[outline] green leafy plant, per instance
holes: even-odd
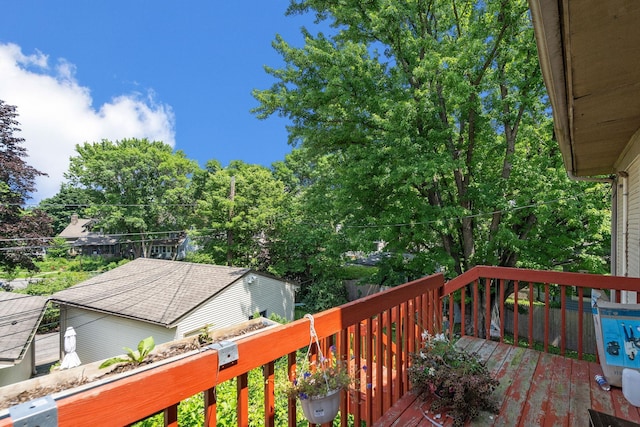
[[[117,363],[131,363],[135,365],[139,365],[144,362],[148,355],[155,347],[154,339],[151,335],[138,343],[137,351],[132,350],[131,348],[126,347],[122,348],[126,351],[127,358],[119,357],[115,357],[105,360],[100,366],[101,369]]]
[[[492,378],[485,364],[474,354],[470,354],[456,347],[442,333],[435,336],[427,334],[424,346],[419,352],[411,355],[412,363],[408,371],[413,390],[420,396],[424,397],[433,395],[437,396],[431,405],[431,411],[446,411],[454,420],[454,426],[462,426],[467,421],[476,417],[481,410],[497,413],[498,409],[491,395],[499,383],[496,379]]]
[[[207,323],[199,330],[198,339],[199,344],[202,345],[206,344],[211,342],[210,332],[211,324]]]

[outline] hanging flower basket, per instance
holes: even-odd
[[[315,397],[311,397],[300,400],[303,412],[309,422],[315,424],[321,424],[331,422],[336,416],[338,412],[340,403],[340,389],[332,391],[325,396]]]
[[[347,364],[337,358],[333,346],[327,359],[322,353],[313,324],[313,317],[308,314],[304,316],[310,320],[310,332],[311,338],[306,357],[298,366],[295,378],[288,384],[286,391],[289,397],[297,397],[300,401],[305,416],[311,424],[322,424],[332,421],[338,413],[340,404],[341,390],[348,390],[349,386],[354,382]],[[318,350],[317,360],[310,360],[310,350],[314,344]]]

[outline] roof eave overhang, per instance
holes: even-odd
[[[133,316],[112,311],[101,309],[94,307],[78,303],[53,298],[49,301],[60,305],[64,305],[80,309],[101,313],[111,315],[118,317],[139,321],[171,329],[175,326],[174,322],[166,323],[160,322],[153,320],[140,317]]]
[[[571,132],[570,113],[571,106],[567,102],[571,97],[568,81],[570,77],[567,72],[567,65],[565,61],[565,49],[568,48],[563,41],[561,22],[563,18],[561,17],[559,0],[529,0],[530,8],[538,50],[540,65],[552,108],[555,135],[559,145],[563,159],[565,168],[570,174],[578,176],[578,172],[575,167]]]

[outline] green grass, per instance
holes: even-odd
[[[377,267],[364,266],[356,265],[346,265],[338,269],[336,273],[338,278],[343,280],[366,279],[373,277],[377,273],[378,269]]]

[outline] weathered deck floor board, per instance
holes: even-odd
[[[640,410],[627,402],[619,388],[614,387],[608,392],[601,389],[594,380],[594,375],[603,373],[597,363],[569,359],[559,356],[463,336],[458,345],[483,357],[494,376],[500,380],[500,385],[494,393],[500,408],[500,414],[483,413],[469,425],[488,426],[589,426],[589,408],[640,424]],[[399,426],[452,426],[452,418],[429,411],[430,401],[421,399],[409,394],[402,398],[374,425],[378,427]]]

